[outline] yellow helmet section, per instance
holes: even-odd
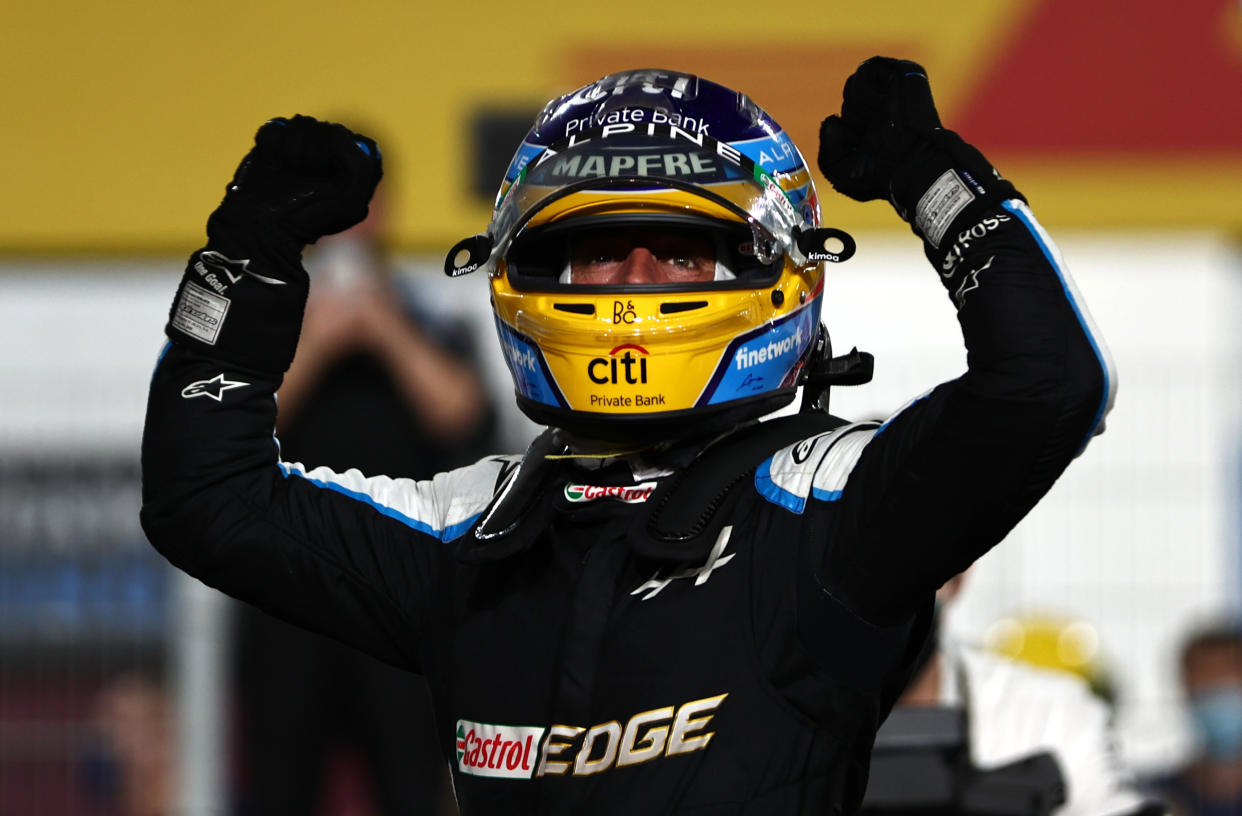
[[[683,410],[747,396],[747,389],[792,387],[793,368],[813,339],[821,277],[817,266],[782,276],[772,287],[671,292],[582,293],[517,291],[503,273],[492,277],[493,303],[508,362],[523,396],[573,411],[631,414]],[[774,336],[761,343],[754,342],[771,332]]]

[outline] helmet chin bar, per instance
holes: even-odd
[[[796,387],[789,387],[751,397],[721,404],[674,411],[612,415],[599,414],[552,406],[532,400],[515,391],[516,401],[521,411],[535,423],[560,429],[588,441],[648,444],[716,435],[745,422],[757,419],[780,409],[792,401],[796,394]],[[798,382],[803,389],[799,412],[820,411],[828,413],[830,386],[864,385],[872,380],[874,370],[874,355],[853,348],[845,355],[832,357],[830,337],[825,326],[819,324],[815,344],[809,353]]]
[[[794,398],[797,389],[790,387],[740,400],[735,400],[715,406],[707,406],[675,411],[625,414],[598,414],[551,406],[531,400],[518,393],[516,397],[518,405],[524,414],[536,423],[560,429],[587,441],[648,444],[713,436],[745,422],[779,410]]]

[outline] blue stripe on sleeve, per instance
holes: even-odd
[[[153,368],[151,377],[151,381],[153,384],[156,373],[158,373],[159,368],[172,346],[172,341],[166,338],[160,350]]]
[[[1101,401],[1082,446],[1084,447],[1100,426],[1109,408],[1115,386],[1113,373],[1106,355],[1096,338],[1090,318],[1080,305],[1071,279],[1058,258],[1059,253],[1054,250],[1041,226],[1035,221],[1027,207],[1017,200],[1010,200],[1003,203],[1003,207],[1017,218],[1027,229],[1035,240],[1044,256],[1058,276],[1065,294],[1101,368],[1105,382]]]
[[[444,542],[449,542],[463,534],[471,527],[481,514],[476,514],[460,522],[450,525],[441,531],[428,523],[408,516],[393,508],[382,504],[366,493],[351,490],[337,483],[312,478],[290,468],[284,462],[277,463],[285,477],[296,476],[315,486],[333,491],[368,505],[384,516],[391,518],[414,530],[434,537]]]

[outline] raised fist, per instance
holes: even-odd
[[[295,351],[310,280],[301,265],[302,249],[322,236],[339,232],[363,220],[383,171],[380,154],[375,142],[342,126],[305,116],[269,120],[257,131],[254,145],[237,169],[222,201],[207,221],[208,244],[191,255],[176,296],[166,330],[170,337],[216,358],[263,372],[278,373],[287,369]]]
[[[917,143],[941,127],[926,73],[917,62],[874,56],[863,63],[847,80],[844,87],[841,114],[828,116],[821,124],[818,164],[822,173],[839,192],[860,201],[892,198],[891,187],[902,163],[908,160]]]
[[[366,218],[369,201],[382,175],[382,157],[374,141],[337,124],[299,115],[290,119],[278,118],[266,122],[255,135],[255,145],[239,165],[220,206],[208,221],[208,236],[214,240],[219,232],[278,229],[302,245],[312,243],[325,235],[337,233]]]
[[[863,62],[845,82],[841,114],[828,116],[821,124],[818,167],[836,191],[860,201],[887,199],[919,235],[935,248],[958,221],[980,213],[1007,198],[1019,196],[1012,184],[1000,177],[986,158],[952,131],[943,128],[934,103],[926,72],[919,63],[885,57],[874,57]]]

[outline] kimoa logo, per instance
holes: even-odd
[[[600,486],[577,484],[565,484],[564,493],[567,499],[572,502],[587,502],[599,499],[614,499],[628,503],[639,503],[647,501],[657,486],[659,482],[646,482],[631,486]]]

